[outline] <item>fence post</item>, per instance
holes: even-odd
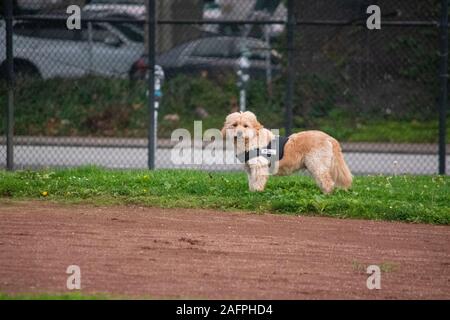
[[[8,170],[13,170],[14,168],[13,146],[14,124],[14,80],[13,45],[13,0],[6,0],[4,10],[5,8],[6,38],[6,55],[7,77],[7,85],[8,89],[7,98],[7,106],[6,139],[6,166]]]
[[[448,35],[449,37],[448,28],[448,0],[441,0],[440,38],[440,72],[439,70],[440,86],[439,111],[439,174],[444,175],[446,174],[446,121],[448,102]]]
[[[295,27],[294,4],[294,0],[288,0],[287,7],[288,12],[287,31],[287,56],[288,60],[287,65],[287,78],[286,97],[285,130],[285,135],[287,136],[291,134],[293,125],[293,103],[294,81],[294,65],[293,61],[294,55],[294,31]]]
[[[155,68],[156,33],[156,0],[148,0],[147,15],[147,26],[148,30],[147,34],[148,38],[148,109],[149,116],[148,129],[148,168],[152,171],[155,167],[155,158],[157,139],[157,135],[155,123],[157,120],[155,116],[155,90],[154,86]]]

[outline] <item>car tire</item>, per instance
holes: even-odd
[[[25,60],[15,60],[14,63],[14,75],[16,80],[19,80],[27,78],[41,78],[41,76],[38,69],[31,63]],[[7,79],[7,64],[5,60],[1,65],[0,68],[0,79],[5,80]]]
[[[14,62],[14,72],[16,80],[29,79],[40,79],[41,77],[39,71],[36,66],[35,66],[31,63],[27,61],[21,60]]]
[[[141,81],[146,79],[146,73],[139,69],[134,66],[133,66],[129,72],[129,80],[132,81]]]

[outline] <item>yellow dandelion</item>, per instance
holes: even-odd
[[[47,191],[43,191],[42,193],[41,191],[41,195],[45,197],[48,196],[48,192]]]

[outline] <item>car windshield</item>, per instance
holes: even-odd
[[[171,49],[170,50],[163,53],[156,58],[158,64],[169,65],[175,64],[176,63],[178,59],[180,59],[182,55],[184,50],[188,47],[192,45],[192,43],[186,43],[188,44],[183,44]]]
[[[239,57],[247,49],[250,53],[250,58],[252,59],[261,60],[265,59],[268,52],[268,48],[266,44],[260,40],[252,39],[239,38],[236,42],[233,48],[232,52],[232,56]]]
[[[117,29],[126,37],[130,40],[134,42],[139,42],[143,43],[144,41],[144,30],[142,26],[140,26],[130,23],[113,23],[112,25]]]
[[[43,38],[51,40],[76,40],[76,33],[68,29],[63,21],[54,21],[50,20],[48,21],[33,21],[21,22],[14,24],[13,32],[18,35],[29,37],[39,38]]]
[[[194,50],[192,54],[194,56],[205,57],[220,58],[224,58],[229,56],[230,52],[230,46],[233,40],[226,38],[207,38],[198,41]]]

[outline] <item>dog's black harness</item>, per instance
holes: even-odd
[[[289,137],[277,136],[264,148],[260,148],[254,149],[241,153],[236,156],[241,162],[246,163],[251,159],[257,157],[262,156],[268,159],[269,161],[272,160],[278,161],[282,159],[284,155],[284,147],[289,139]]]

